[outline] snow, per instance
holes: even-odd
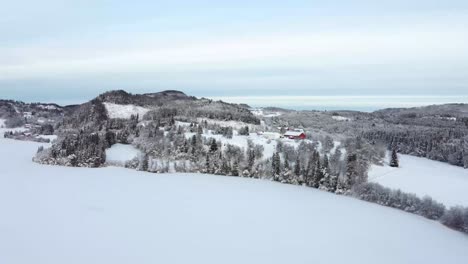
[[[38,105],[39,108],[49,110],[58,110],[58,108],[56,106],[52,105]]]
[[[260,109],[252,109],[251,112],[253,115],[263,117],[276,117],[281,115],[281,113],[279,112],[267,112],[265,113],[264,109],[258,108]]]
[[[200,123],[204,122],[205,121],[209,124],[216,124],[220,126],[227,127],[232,127],[236,129],[238,129],[248,126],[251,131],[254,130],[252,129],[258,126],[256,125],[249,124],[241,121],[233,121],[235,120],[226,121],[213,119],[201,118],[197,118],[197,122]]]
[[[132,105],[122,105],[105,102],[106,103],[103,103],[108,113],[109,118],[113,118],[130,119],[133,114],[135,116],[138,115],[142,118],[150,109],[138,106]]]
[[[6,120],[4,119],[0,119],[0,128],[5,128],[5,124]]]
[[[31,157],[41,144],[0,138],[0,206],[2,213],[0,220],[0,263],[16,264],[25,263],[47,264],[102,263],[124,264],[131,263],[226,263],[270,263],[334,263],[363,264],[371,263],[388,264],[440,263],[461,264],[468,263],[468,236],[449,229],[436,222],[396,210],[308,188],[252,179],[194,174],[153,174],[113,167],[95,169],[48,166],[31,163]]]
[[[133,146],[132,145],[120,144],[115,144],[108,149],[106,151],[106,161],[109,163],[124,163],[137,157],[141,152]]]
[[[400,168],[393,168],[388,165],[388,160],[384,166],[372,165],[369,174],[369,180],[376,182],[388,187],[397,189],[398,188],[405,192],[414,193],[419,196],[429,195],[434,199],[448,206],[460,205],[464,206],[468,206],[468,170],[450,164],[412,156],[398,154],[399,158]]]
[[[57,135],[39,135],[35,138],[38,138],[49,139],[51,142],[57,139]]]
[[[339,121],[351,121],[351,119],[346,117],[340,116],[332,116],[332,119]]]
[[[207,133],[202,134],[202,137],[209,139],[214,139],[221,142],[223,148],[228,144],[240,147],[240,148],[247,149],[248,145],[249,138],[255,145],[262,145],[264,148],[263,159],[271,158],[276,149],[277,142],[275,140],[271,140],[261,135],[256,134],[251,132],[249,136],[241,136],[234,132],[233,139],[228,139],[222,135],[216,134],[212,134],[212,130]],[[189,139],[197,133],[185,133],[185,137]]]

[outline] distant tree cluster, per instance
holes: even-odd
[[[404,193],[399,190],[394,190],[382,186],[376,183],[364,183],[353,186],[351,195],[360,199],[374,203],[402,210],[408,212],[420,215],[433,220],[439,220],[445,214],[445,206],[435,201],[431,198],[427,196],[422,199],[413,194]]]
[[[464,130],[442,128],[444,129],[428,128],[423,128],[413,127],[402,130],[389,128],[384,130],[379,130],[364,132],[362,136],[372,142],[376,142],[380,141],[385,143],[389,149],[396,149],[403,154],[408,154],[416,156],[449,163],[453,165],[460,166],[468,168],[468,131]]]
[[[468,208],[458,207],[460,206],[453,207],[448,210],[447,211],[444,205],[435,201],[431,197],[426,196],[421,199],[416,196],[417,195],[405,193],[399,190],[394,190],[384,187],[377,183],[364,183],[353,186],[350,193],[353,197],[363,200],[385,206],[391,207],[411,213],[420,215],[431,220],[438,220],[443,224],[453,229],[463,232],[468,233]]]

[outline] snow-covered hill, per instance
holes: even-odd
[[[147,113],[150,109],[130,104],[126,105],[122,105],[110,103],[104,102],[106,103],[103,103],[107,111],[109,118],[115,118],[130,119],[132,115],[142,117]]]
[[[0,220],[0,263],[16,264],[23,263],[47,264],[62,263],[206,263],[349,263],[397,263],[401,264],[410,263],[468,263],[468,236],[424,218],[350,198],[334,195],[314,189],[244,178],[188,174],[153,174],[113,167],[93,169],[47,166],[32,163],[31,158],[40,144],[16,141],[0,138],[0,206],[2,213]]]
[[[399,154],[400,168],[393,168],[388,166],[388,162],[383,166],[373,165],[369,172],[369,180],[376,182],[388,187],[401,190],[407,192],[414,193],[419,196],[429,195],[436,200],[443,203],[447,206],[452,206],[457,205],[468,206],[468,170],[461,167],[455,166],[445,163],[412,156]]]

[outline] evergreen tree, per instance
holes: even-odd
[[[294,173],[296,176],[300,176],[301,174],[301,168],[300,157],[298,154],[297,157],[296,162],[294,168]]]
[[[229,167],[227,159],[226,160],[225,156],[222,156],[221,170],[221,174],[225,175],[229,175],[230,171],[230,167]]]
[[[281,172],[281,161],[279,152],[275,152],[277,153],[273,154],[272,161],[272,168],[274,179],[274,180],[278,180],[278,178]]]
[[[216,140],[214,139],[211,140],[210,149],[210,153],[213,153],[217,151],[218,150],[218,146]]]
[[[336,192],[338,183],[338,176],[334,174],[332,174],[330,175],[329,186],[328,191],[334,193]]]
[[[253,168],[253,167],[255,163],[255,151],[253,149],[249,149],[248,154],[248,169],[251,173]]]
[[[284,163],[284,167],[286,171],[290,170],[289,159],[289,157],[287,153],[285,153],[284,158],[285,159]]]
[[[391,167],[399,167],[399,162],[397,152],[395,148],[392,151],[391,159],[390,164]]]
[[[320,161],[320,157],[319,159],[317,159],[314,170],[314,174],[312,187],[317,188],[319,188],[321,182],[324,176],[323,173]]]
[[[149,158],[147,154],[143,154],[145,155],[141,155],[140,160],[140,166],[139,170],[144,171],[148,171],[149,165]]]
[[[206,173],[210,172],[211,165],[209,156],[207,153],[205,161],[205,165],[204,172]]]
[[[337,193],[342,194],[348,192],[354,184],[356,180],[357,176],[357,155],[353,153],[349,153],[347,159],[346,172],[342,180],[338,182],[337,191]]]
[[[323,177],[319,184],[320,185],[319,188],[327,191],[331,189],[331,178],[329,166],[328,156],[325,153],[324,157],[323,162],[321,166],[321,169]]]
[[[239,176],[239,163],[236,159],[236,161],[234,161],[231,172],[232,176]]]
[[[201,125],[198,125],[197,130],[197,134],[199,135],[203,134],[203,129]]]

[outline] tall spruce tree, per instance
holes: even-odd
[[[320,159],[319,157],[316,161],[315,167],[314,170],[314,174],[312,187],[317,188],[319,188],[321,182],[324,176],[323,173],[320,161]]]
[[[210,153],[213,153],[217,151],[218,150],[218,146],[216,140],[214,139],[211,140],[210,149]]]
[[[300,176],[301,174],[301,168],[300,157],[298,154],[297,157],[296,162],[294,168],[294,173],[296,176]]]
[[[342,180],[338,182],[337,191],[336,190],[337,193],[342,194],[348,192],[354,184],[356,180],[357,176],[357,155],[354,153],[349,153],[347,157],[346,173],[345,174]]]
[[[236,161],[234,161],[231,172],[232,176],[239,176],[239,163],[236,159]]]
[[[321,167],[321,169],[323,177],[319,184],[319,188],[328,191],[330,188],[331,190],[331,177],[330,173],[328,156],[325,153]]]
[[[399,162],[397,152],[395,148],[392,151],[391,159],[390,164],[391,167],[399,167]]]
[[[285,170],[289,170],[290,169],[289,160],[289,156],[286,152],[284,155],[284,166]]]

